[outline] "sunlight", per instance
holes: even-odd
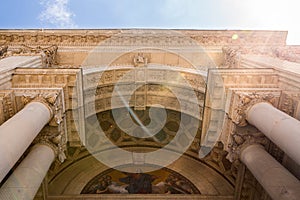
[[[300,14],[299,10],[300,8],[300,1],[294,0],[286,0],[284,1],[280,0],[276,1],[268,0],[247,0],[243,1],[235,0],[230,0],[226,3],[230,3],[240,10],[236,11],[240,14],[239,24],[244,28],[266,30],[286,30],[290,33],[288,33],[287,44],[300,44],[300,28],[299,24]]]

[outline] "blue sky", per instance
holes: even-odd
[[[169,28],[208,29],[247,29],[253,30],[257,29],[261,30],[289,30],[288,44],[300,44],[300,1],[296,0],[194,0],[2,0],[0,7],[0,28],[106,28]]]

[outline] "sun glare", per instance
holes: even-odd
[[[294,0],[284,0],[286,1],[278,0],[247,0],[243,1],[235,0],[230,0],[226,2],[229,2],[237,8],[238,8],[239,20],[240,25],[245,29],[273,30],[281,30],[288,31],[287,44],[300,44],[300,22],[299,24],[300,14],[299,10],[300,8],[300,1]]]

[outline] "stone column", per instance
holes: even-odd
[[[246,118],[248,122],[256,127],[267,137],[274,143],[278,146],[292,159],[297,163],[300,164],[300,121],[299,121],[283,112],[277,109],[270,104],[265,102],[261,102],[254,105],[247,110],[246,114]]]
[[[43,102],[34,101],[29,103],[20,111],[0,126],[0,156],[1,160],[0,165],[0,183],[9,171],[14,165],[28,147],[44,126],[48,123],[51,118],[52,114],[51,109],[47,104]]]
[[[270,155],[266,152],[262,146],[257,144],[253,144],[243,149],[241,153],[240,159],[248,168],[259,182],[272,198],[274,200],[300,200],[300,181],[296,178]]]
[[[46,145],[42,144],[36,144],[31,150],[24,160],[20,164],[0,189],[0,199],[5,199],[28,200],[32,200],[36,194],[43,180],[46,175],[49,168],[55,157],[55,153],[53,149]]]

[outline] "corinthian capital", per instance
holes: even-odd
[[[247,127],[235,127],[231,133],[229,139],[230,141],[227,147],[228,154],[226,158],[232,162],[233,162],[239,159],[241,151],[248,146],[254,144],[260,144],[264,146],[268,143],[268,139],[265,137],[263,133],[262,133],[254,127],[250,126],[245,126]]]
[[[64,132],[60,130],[60,129],[56,127],[46,126],[41,132],[35,139],[33,143],[38,144],[43,144],[49,146],[54,151],[56,155],[58,160],[62,163],[66,158],[65,152],[66,148],[66,139],[64,136]]]
[[[245,126],[247,125],[246,116],[246,111],[254,105],[261,102],[267,102],[273,105],[276,104],[277,100],[276,96],[272,93],[257,93],[253,92],[255,93],[242,93],[238,94],[238,98],[237,105],[232,105],[235,106],[232,116],[232,120],[236,125],[241,126]]]

